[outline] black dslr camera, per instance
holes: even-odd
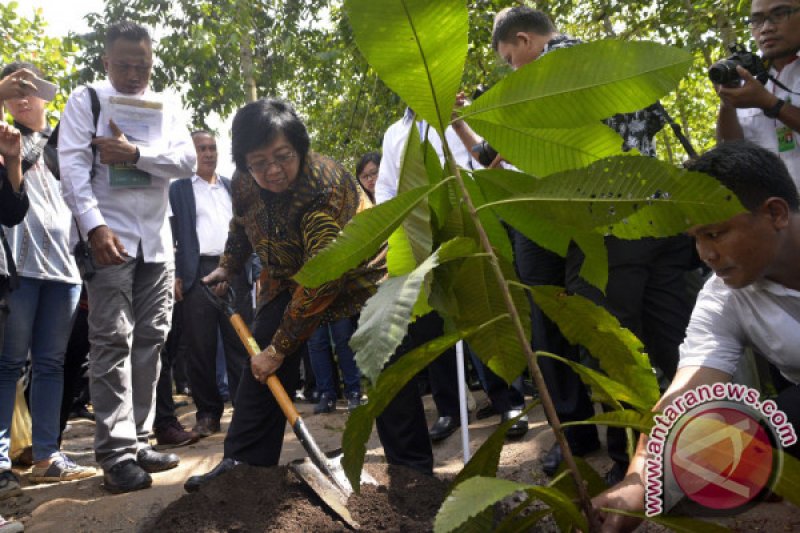
[[[485,167],[488,167],[494,160],[499,153],[491,147],[485,139],[472,147],[472,151],[476,153],[478,162]],[[475,100],[489,89],[483,84],[477,86],[472,95],[472,100]]]
[[[708,72],[709,78],[714,84],[732,87],[738,86],[742,79],[735,68],[740,65],[746,69],[759,81],[764,85],[770,76],[764,63],[760,57],[753,53],[747,50],[741,44],[735,44],[730,46],[732,55],[715,63],[710,67]]]

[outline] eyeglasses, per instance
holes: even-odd
[[[150,72],[153,64],[135,65],[125,63],[113,62],[111,64],[115,70],[126,72],[133,70],[136,74],[145,75]]]
[[[294,152],[287,152],[276,155],[272,161],[264,160],[258,161],[252,164],[247,167],[248,171],[253,175],[264,175],[273,165],[277,165],[282,168],[298,155]]]
[[[800,7],[781,6],[772,10],[767,14],[754,14],[747,18],[746,21],[751,29],[754,30],[760,29],[768,20],[773,25],[777,25],[787,20],[792,15],[800,10]]]
[[[376,180],[378,176],[379,172],[377,169],[370,172],[366,172],[362,173],[359,177],[359,179],[364,180]]]

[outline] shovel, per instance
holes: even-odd
[[[267,378],[267,384],[298,439],[310,457],[289,463],[289,468],[298,475],[305,484],[321,498],[324,503],[346,523],[354,529],[359,529],[359,525],[352,517],[347,508],[347,501],[353,490],[341,465],[341,450],[326,454],[322,452],[313,438],[296,408],[277,376],[273,374]],[[261,350],[241,316],[235,311],[230,303],[233,299],[233,291],[229,287],[227,300],[219,297],[207,286],[202,284],[204,291],[214,305],[226,315],[251,357],[259,354]],[[366,472],[361,471],[361,482],[377,485],[377,481]]]

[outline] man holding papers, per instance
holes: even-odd
[[[159,353],[168,332],[173,300],[174,255],[167,213],[169,178],[189,177],[194,173],[195,152],[187,127],[179,118],[180,104],[148,89],[153,60],[151,39],[145,27],[126,21],[108,27],[103,60],[108,80],[79,88],[71,94],[61,120],[58,144],[63,195],[77,222],[80,240],[89,243],[94,275],[84,275],[89,295],[90,363],[91,391],[96,418],[95,455],[104,472],[105,487],[112,492],[127,492],[151,486],[150,474],[177,466],[178,456],[155,452],[146,444],[153,420],[155,389],[158,376]]]

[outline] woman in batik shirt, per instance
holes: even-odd
[[[275,372],[287,390],[294,391],[299,379],[299,366],[307,339],[319,324],[356,315],[386,273],[383,256],[375,257],[333,281],[314,289],[299,286],[292,278],[308,260],[336,238],[340,231],[355,214],[372,205],[356,179],[334,160],[311,151],[307,130],[290,105],[280,100],[264,99],[249,104],[238,111],[232,126],[233,157],[237,167],[232,183],[233,211],[226,248],[219,267],[202,281],[209,284],[224,282],[230,274],[242,269],[253,250],[257,253],[263,266],[253,334],[258,344],[266,349],[251,359],[251,368],[243,373],[237,394],[233,418],[226,437],[224,460],[207,475],[190,477],[185,486],[190,492],[241,462],[259,466],[277,465],[280,456],[286,420],[265,383],[268,376]]]

